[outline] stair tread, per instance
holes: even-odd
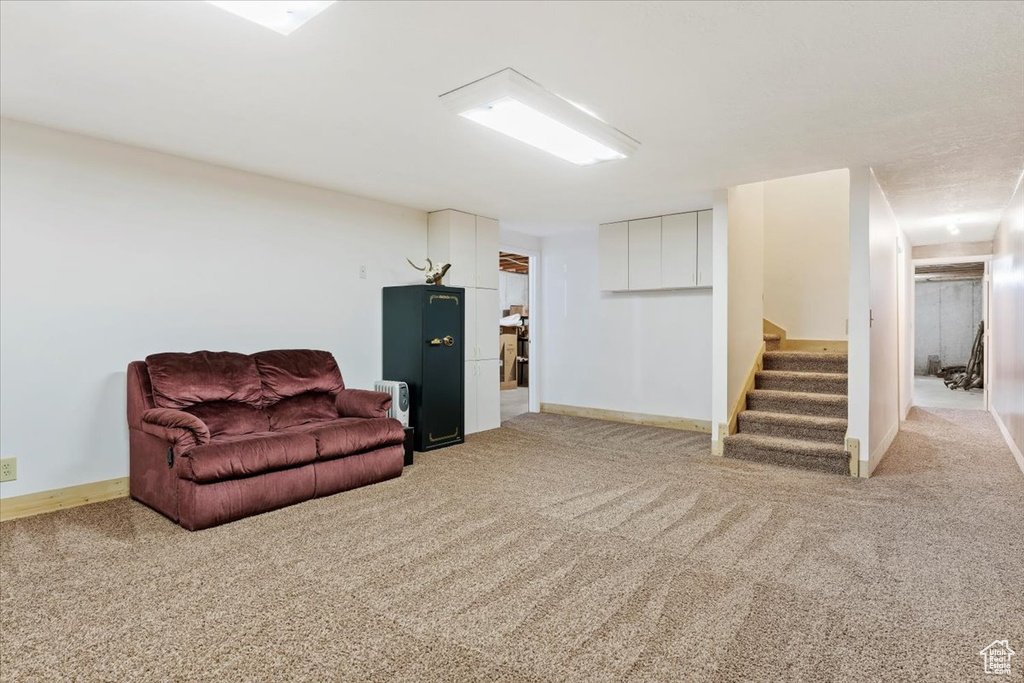
[[[771,350],[765,352],[765,357],[794,358],[812,360],[824,360],[845,361],[848,359],[848,353],[834,352],[795,350]]]
[[[741,419],[765,422],[773,422],[779,424],[825,429],[831,431],[845,431],[848,426],[848,420],[844,418],[838,418],[810,415],[750,410],[739,413]]]
[[[760,376],[779,378],[788,378],[813,380],[822,379],[827,380],[848,379],[848,373],[812,372],[785,370],[759,370],[756,374]]]
[[[777,341],[781,340],[781,336],[778,334],[765,333],[763,336],[763,341]]]
[[[834,394],[807,392],[789,391],[773,389],[752,389],[746,394],[749,396],[753,395],[757,397],[786,399],[822,403],[847,403],[847,394]]]
[[[754,434],[739,433],[725,437],[726,441],[732,440],[735,444],[746,443],[770,451],[778,451],[823,458],[848,459],[849,455],[842,446],[825,442],[777,437]]]

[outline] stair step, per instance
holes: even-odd
[[[739,433],[757,434],[767,436],[815,441],[843,446],[848,424],[847,419],[843,418],[756,411],[748,410],[739,413],[738,420]]]
[[[794,467],[816,471],[845,475],[849,475],[849,457],[847,452],[840,446],[814,441],[773,437],[761,435],[742,433],[724,437],[724,456],[741,460]]]
[[[848,358],[846,353],[835,353],[800,351],[786,351],[772,350],[764,353],[764,370],[770,370],[831,373],[847,373]]]
[[[796,372],[790,371],[767,370],[756,372],[755,377],[755,389],[761,389],[810,393],[846,395],[847,391],[848,378],[846,373]]]
[[[843,395],[754,389],[747,393],[747,407],[749,411],[755,411],[801,415],[840,418],[848,418],[848,408],[847,395]]]
[[[762,336],[766,346],[766,351],[778,351],[781,346],[781,336],[778,334],[766,333]]]

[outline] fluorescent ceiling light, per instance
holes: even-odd
[[[581,166],[625,158],[636,150],[640,143],[620,131],[606,124],[586,109],[546,90],[538,84],[512,69],[508,68],[440,96],[443,103],[454,113],[542,150]]]
[[[207,0],[208,3],[238,16],[246,19],[284,35],[288,35],[333,4],[335,0],[313,1],[305,0]]]

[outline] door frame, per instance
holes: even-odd
[[[529,363],[528,410],[532,413],[540,413],[541,380],[540,361],[538,353],[541,330],[539,302],[540,268],[541,253],[537,250],[522,247],[504,243],[500,243],[499,247],[500,251],[518,254],[528,258],[528,302],[530,321],[528,348],[529,352]]]

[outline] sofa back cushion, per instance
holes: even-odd
[[[333,355],[326,351],[310,350],[273,350],[253,354],[262,386],[263,405],[270,406],[288,398],[309,392],[319,392],[328,393],[333,396],[345,388],[342,376]]]
[[[248,404],[231,401],[213,401],[196,404],[183,409],[183,410],[197,417],[205,423],[210,431],[211,437],[215,439],[220,436],[235,436],[269,431],[270,427],[267,411],[252,406]]]
[[[335,395],[328,392],[312,391],[283,399],[265,408],[271,430],[275,431],[313,422],[329,421],[338,419],[338,413],[335,404]]]
[[[146,362],[151,383],[154,403],[158,407],[182,409],[202,403],[228,401],[259,408],[262,402],[262,392],[261,379],[254,358],[243,354],[228,352],[199,351],[192,353],[164,353],[147,356]]]

